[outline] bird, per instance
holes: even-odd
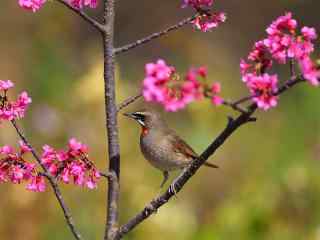
[[[124,114],[123,115],[134,120],[139,123],[141,127],[140,142],[140,149],[145,159],[154,167],[162,171],[163,175],[163,179],[160,185],[161,189],[169,178],[169,172],[181,169],[183,169],[191,164],[196,159],[200,156],[172,129],[168,125],[158,112],[151,110],[141,110]],[[205,162],[203,166],[214,168],[218,168],[218,166],[211,163]]]

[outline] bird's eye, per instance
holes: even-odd
[[[142,114],[137,112],[138,113],[135,113],[133,114],[136,120],[138,120],[142,122],[146,121],[145,120],[145,115]]]

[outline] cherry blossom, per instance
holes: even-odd
[[[265,110],[277,105],[277,98],[269,94],[277,88],[277,75],[272,75],[266,74],[271,68],[274,62],[281,64],[286,64],[290,60],[298,65],[304,78],[311,84],[315,86],[319,86],[320,70],[312,60],[311,55],[314,51],[314,45],[313,41],[317,39],[317,34],[314,28],[305,26],[299,31],[297,21],[292,18],[292,13],[286,13],[286,14],[277,18],[266,30],[268,35],[267,38],[257,41],[246,59],[241,59],[240,64],[240,70],[242,75],[242,79],[247,85],[251,93],[262,94],[261,96],[254,97],[253,100],[257,103],[258,107]]]
[[[196,9],[199,8],[207,7],[211,7],[213,3],[213,0],[183,0],[182,7],[185,7],[190,6]]]
[[[213,83],[211,87],[211,91],[212,95],[211,100],[213,105],[218,106],[222,105],[223,103],[223,98],[222,98],[218,95],[221,91],[221,84],[217,82],[218,83]]]
[[[27,108],[32,101],[31,99],[25,91],[19,94],[18,99],[15,101],[9,101],[7,94],[8,90],[14,86],[12,82],[9,80],[0,80],[0,120],[7,120],[11,121],[11,120],[23,118],[27,109]]]
[[[86,6],[89,6],[91,8],[96,8],[98,4],[98,0],[68,0],[70,5],[76,8],[81,9]]]
[[[89,160],[87,155],[88,151],[88,147],[75,139],[76,138],[71,138],[69,141],[67,150],[56,150],[48,145],[43,145],[43,152],[41,156],[41,160],[50,173],[58,179],[67,184],[73,180],[74,184],[81,186],[86,186],[91,189],[96,188],[97,186],[97,182],[100,178],[100,174],[95,167],[91,161]]]
[[[196,28],[202,31],[203,32],[207,32],[212,29],[218,27],[220,23],[222,23],[226,21],[226,17],[225,13],[221,12],[217,13],[211,14],[203,14],[196,17],[192,22]]]
[[[19,5],[23,8],[28,10],[32,10],[30,11],[35,12],[39,10],[46,1],[47,0],[19,0]]]
[[[14,184],[19,184],[25,182],[29,182],[26,188],[28,190],[42,192],[45,190],[45,182],[44,177],[39,174],[36,169],[36,164],[27,162],[24,158],[24,155],[32,150],[24,143],[20,141],[20,151],[16,152],[14,150],[11,146],[6,145],[0,148],[0,183],[6,182],[10,182]]]
[[[157,102],[163,105],[167,111],[177,111],[184,108],[188,104],[196,100],[203,98],[203,87],[199,78],[204,79],[207,74],[207,70],[204,66],[197,69],[193,68],[188,71],[184,79],[181,79],[172,66],[168,66],[165,61],[160,59],[155,63],[150,63],[146,64],[145,68],[145,72],[146,76],[143,82],[143,95],[146,101],[151,102]]]
[[[262,110],[267,110],[272,107],[275,107],[277,104],[278,97],[273,94],[278,90],[277,85],[278,80],[277,75],[270,75],[266,73],[258,76],[253,74],[249,76],[246,82],[249,89],[253,97],[253,101],[256,102],[258,107],[264,109]]]

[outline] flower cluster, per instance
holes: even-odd
[[[45,0],[19,0],[19,4],[22,8],[33,11],[34,12],[38,11],[44,4],[47,1]],[[91,8],[96,8],[98,4],[98,0],[66,0],[70,5],[76,8],[81,9],[86,6],[88,6]]]
[[[219,13],[206,13],[196,17],[192,22],[196,28],[202,31],[203,32],[207,32],[213,28],[214,28],[218,27],[220,23],[222,23],[226,21],[226,17],[225,13],[221,12],[217,12]]]
[[[199,8],[207,7],[211,7],[213,3],[213,0],[183,0],[182,7],[185,7],[190,6],[196,9]]]
[[[40,9],[45,2],[47,1],[45,0],[19,0],[19,4],[21,7],[31,11],[35,12]]]
[[[10,182],[15,184],[19,184],[23,182],[29,182],[26,188],[31,191],[41,192],[45,191],[45,181],[44,177],[37,173],[36,169],[36,165],[28,162],[23,159],[24,154],[30,152],[30,148],[22,142],[20,142],[20,152],[15,152],[13,148],[7,145],[0,148],[0,183],[6,182]]]
[[[268,110],[269,108],[274,107],[277,105],[277,101],[278,97],[273,94],[278,90],[277,86],[278,80],[277,75],[270,75],[265,73],[261,75],[248,75],[246,81],[247,81],[247,85],[253,97],[253,101],[257,104],[258,107],[264,110]]]
[[[249,54],[247,60],[249,61],[241,60],[240,67],[242,76],[242,80],[246,83],[251,93],[254,94],[253,100],[257,103],[258,107],[266,110],[277,105],[277,98],[273,95],[277,88],[277,75],[270,75],[266,73],[272,66],[274,61],[280,64],[286,64],[289,60],[298,63],[304,78],[315,86],[319,85],[320,72],[317,68],[315,64],[311,59],[311,54],[314,50],[314,46],[313,42],[317,37],[315,29],[308,27],[302,27],[299,34],[297,27],[297,21],[293,19],[291,13],[288,13],[278,18],[268,27],[266,31],[268,35],[265,39],[256,42],[252,50]]]
[[[67,151],[61,150],[56,150],[51,147],[47,145],[43,146],[43,152],[41,157],[41,161],[53,176],[65,183],[69,183],[72,179],[75,184],[81,186],[85,186],[91,189],[97,188],[97,182],[100,178],[100,174],[95,167],[93,163],[87,158],[88,150],[87,146],[73,138],[69,140],[68,149]]]
[[[199,14],[192,22],[195,27],[200,30],[204,32],[206,32],[214,28],[218,27],[220,23],[222,23],[226,21],[226,14],[223,12],[212,13],[208,10],[203,8],[207,8],[212,6],[213,4],[213,0],[183,0],[182,7],[186,7],[188,6],[194,8]]]
[[[177,111],[184,108],[188,104],[196,100],[202,99],[207,94],[209,88],[205,82],[207,74],[207,70],[205,67],[193,68],[188,71],[184,79],[181,79],[172,66],[168,66],[165,61],[160,59],[155,63],[149,63],[145,65],[145,77],[143,83],[143,95],[146,101],[159,103],[163,105],[167,111]],[[217,96],[218,90],[211,95]]]
[[[91,8],[96,8],[98,4],[98,0],[68,0],[71,5],[76,8],[81,9],[86,6],[89,6]]]
[[[218,95],[221,91],[221,84],[219,83],[213,83],[211,87],[211,98],[212,104],[216,106],[221,106],[219,105],[223,104],[223,99]]]
[[[8,98],[7,94],[8,90],[14,86],[14,84],[9,80],[0,80],[0,120],[8,120],[10,121],[16,119],[23,118],[26,110],[28,106],[31,102],[31,99],[25,91],[19,94],[18,99],[15,101],[9,101]]]

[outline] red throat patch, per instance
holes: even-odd
[[[141,134],[142,136],[146,136],[148,134],[149,130],[148,128],[144,127],[142,127],[142,131]]]

